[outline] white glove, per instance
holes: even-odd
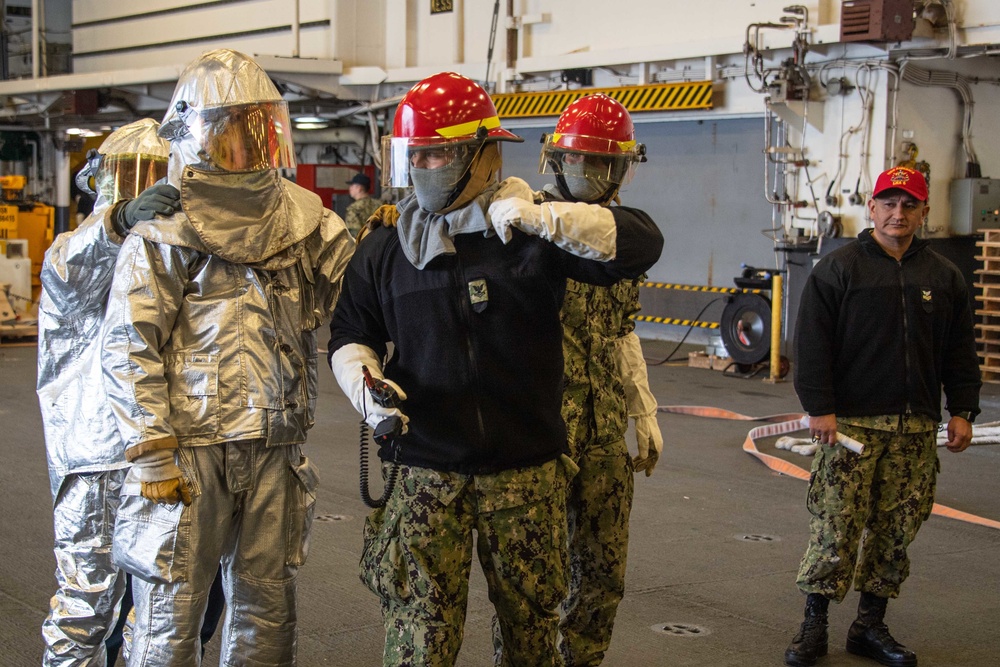
[[[181,470],[175,462],[175,449],[157,449],[145,453],[137,457],[133,462],[133,469],[141,483],[141,496],[160,504],[175,504],[182,501],[185,505],[190,505],[192,501],[188,487]]]
[[[494,199],[488,211],[495,231],[505,244],[512,238],[511,227],[516,227],[525,233],[545,239],[566,251],[583,258],[601,261],[609,261],[615,258],[617,227],[613,215],[609,209],[596,205],[571,202],[548,202],[537,204],[519,197],[511,197],[504,199]]]
[[[645,472],[647,477],[651,475],[663,448],[663,438],[656,418],[657,412],[657,402],[649,388],[646,364],[642,355],[641,344],[637,335],[633,332],[617,340],[615,350],[615,359],[618,371],[622,379],[629,416],[633,418],[636,431],[638,454],[633,461],[636,472]]]
[[[338,349],[331,357],[331,366],[338,383],[344,393],[358,412],[363,415],[367,415],[366,421],[374,430],[379,423],[392,416],[401,417],[403,424],[403,433],[407,432],[408,418],[397,408],[385,408],[373,400],[366,386],[362,370],[363,365],[367,368],[374,379],[384,381],[395,389],[400,401],[406,400],[406,393],[393,382],[384,378],[381,362],[373,350],[366,346],[358,344],[348,344]]]

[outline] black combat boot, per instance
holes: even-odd
[[[895,640],[889,632],[884,620],[888,600],[870,593],[862,593],[858,610],[858,616],[849,630],[846,649],[850,653],[871,658],[883,665],[891,667],[917,667],[917,656]]]
[[[785,664],[794,667],[810,667],[816,663],[817,659],[827,654],[828,646],[828,614],[829,598],[817,593],[810,593],[807,597],[804,614],[804,619],[799,630],[785,653]]]

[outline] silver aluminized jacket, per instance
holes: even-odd
[[[74,232],[59,235],[48,251],[41,270],[42,294],[39,309],[39,326],[37,388],[45,435],[50,483],[54,497],[63,478],[68,474],[104,471],[127,467],[113,413],[106,398],[102,380],[100,331],[117,258],[123,240],[112,228],[106,208],[100,208],[88,217]]]
[[[317,392],[316,329],[329,315],[340,291],[340,279],[355,246],[341,218],[322,207],[319,197],[281,178],[280,219],[291,238],[302,239],[255,262],[247,249],[274,240],[247,227],[238,233],[231,227],[222,238],[198,225],[197,219],[216,220],[241,217],[241,212],[202,202],[199,209],[136,225],[120,251],[104,332],[104,369],[108,394],[127,450],[146,451],[177,443],[186,447],[262,438],[268,446],[303,443],[313,422]],[[237,262],[222,258],[228,249],[241,253]],[[273,228],[273,215],[261,216],[256,217]],[[242,216],[249,220],[253,211],[243,211]]]

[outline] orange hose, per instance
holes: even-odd
[[[743,451],[758,459],[771,470],[787,476],[802,480],[809,480],[810,471],[778,457],[761,452],[756,445],[756,439],[776,436],[807,429],[807,416],[801,413],[788,413],[757,417],[751,417],[720,408],[705,406],[658,406],[658,412],[679,414],[719,419],[765,422],[769,423],[751,429],[747,435],[742,447]],[[968,513],[936,503],[934,503],[932,513],[937,515],[995,529],[1000,529],[1000,521],[995,520]]]

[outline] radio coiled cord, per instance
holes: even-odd
[[[396,461],[390,462],[382,494],[378,499],[373,499],[370,492],[369,483],[368,455],[367,448],[369,437],[369,426],[366,419],[362,419],[359,426],[360,438],[359,463],[359,488],[362,501],[370,508],[376,509],[384,507],[393,490],[398,473],[399,465]]]

